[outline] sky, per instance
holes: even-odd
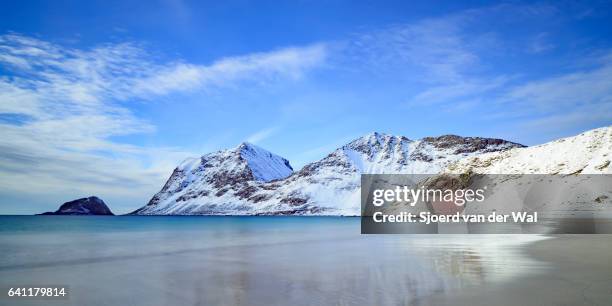
[[[212,1],[152,0],[142,1],[0,1],[0,214],[33,214],[56,209],[63,202],[90,195],[100,196],[115,213],[126,213],[144,205],[161,186],[182,159],[236,146],[246,140],[288,159],[295,169],[321,158],[351,140],[375,131],[415,138],[448,134],[502,138],[531,146],[612,124],[612,3],[601,1],[499,2],[475,1]]]

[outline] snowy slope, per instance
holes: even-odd
[[[243,143],[234,149],[230,150],[224,150],[208,154],[198,158],[190,158],[181,163],[174,171],[160,192],[153,197],[147,205],[132,213],[135,214],[212,214],[225,211],[225,207],[230,207],[230,211],[248,210],[248,207],[241,207],[245,202],[240,200],[256,186],[260,186],[264,183],[285,178],[294,171],[287,160],[249,143]]]
[[[265,182],[284,178],[290,175],[293,171],[292,167],[290,166],[289,161],[277,155],[271,153],[257,146],[247,143],[243,143],[238,148],[240,155],[247,163],[253,175],[256,180]]]
[[[489,152],[517,147],[522,145],[498,139],[463,137],[448,135],[437,137],[429,137],[414,141],[402,136],[396,136],[379,133],[372,133],[355,140],[336,150],[321,160],[307,165],[302,169],[286,179],[278,190],[283,195],[278,201],[283,202],[301,204],[300,212],[323,214],[359,215],[360,203],[360,173],[374,174],[425,174],[438,173],[450,163],[463,158]]]
[[[499,174],[511,174],[503,176],[488,176],[488,185],[493,186],[487,193],[487,202],[477,205],[467,206],[466,213],[501,212],[509,212],[522,210],[531,211],[539,211],[546,215],[560,217],[585,216],[601,216],[603,212],[609,213],[612,202],[612,190],[610,190],[610,177],[598,174],[612,174],[612,127],[605,127],[585,132],[576,136],[561,139],[533,147],[513,149],[501,152],[495,152],[464,159],[451,164],[444,172],[460,173]],[[553,176],[546,176],[544,180],[541,175],[515,175],[518,174],[558,174]]]
[[[465,159],[449,165],[448,172],[463,173],[470,171],[477,173],[496,174],[581,174],[612,173],[612,165],[610,165],[612,158],[612,127],[605,127],[588,131],[576,136],[564,138],[537,146],[525,148],[517,148],[510,150],[485,154]]]
[[[244,144],[235,149],[208,154],[198,159],[187,160],[177,167],[165,186],[151,200],[146,206],[133,213],[137,214],[303,214],[358,215],[360,203],[360,173],[437,173],[452,163],[464,158],[522,146],[498,139],[453,136],[429,137],[414,141],[402,136],[395,136],[378,133],[372,133],[355,140],[336,150],[323,159],[304,166],[301,170],[291,174],[291,168],[286,160],[256,146]]]

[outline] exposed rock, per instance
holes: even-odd
[[[46,212],[41,215],[114,215],[104,202],[97,197],[93,196],[91,197],[78,199],[62,204],[58,210],[54,212]]]

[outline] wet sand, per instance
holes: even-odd
[[[14,286],[61,285],[69,287],[70,297],[63,300],[0,299],[0,305],[252,305],[390,305],[612,305],[612,235],[579,235],[548,238],[535,235],[359,235],[359,219],[343,218],[324,218],[148,217],[71,218],[51,217],[4,217],[0,223],[0,287]]]
[[[564,235],[551,237],[552,239],[535,242],[526,246],[523,251],[529,256],[539,261],[547,263],[550,267],[537,273],[507,282],[496,282],[468,288],[452,294],[438,295],[433,295],[421,301],[418,305],[506,305],[510,306],[523,305],[566,305],[570,306],[583,305],[612,305],[612,235]]]

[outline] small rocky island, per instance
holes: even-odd
[[[68,202],[62,204],[58,210],[54,212],[46,212],[40,215],[114,215],[108,207],[104,202],[104,201],[97,197],[92,196],[87,198],[82,198]]]

